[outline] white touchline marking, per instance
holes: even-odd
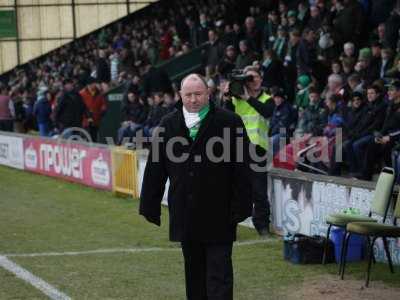
[[[21,279],[30,284],[41,291],[48,296],[51,300],[71,300],[71,298],[65,294],[61,292],[40,278],[34,275],[28,271],[7,258],[7,257],[0,255],[0,266],[12,273],[17,277]]]
[[[139,248],[120,248],[102,249],[83,251],[56,252],[32,253],[10,254],[2,254],[6,257],[38,257],[61,256],[75,256],[82,255],[101,254],[124,253],[154,252],[181,251],[181,248],[153,247],[148,248],[144,248],[137,247]],[[256,240],[252,240],[236,242],[235,241],[234,246],[242,246],[260,244],[276,241],[276,239],[268,238],[270,239]]]

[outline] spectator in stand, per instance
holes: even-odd
[[[343,72],[342,77],[346,80],[348,79],[350,75],[354,72],[354,60],[351,58],[344,58],[341,63],[342,68]]]
[[[346,93],[345,87],[345,83],[342,77],[342,76],[335,74],[331,74],[328,78],[328,83],[323,93],[323,98],[326,99],[330,98],[331,95],[336,95],[341,96],[343,100],[347,100],[348,99],[348,95]]]
[[[40,136],[44,137],[48,137],[50,135],[51,127],[51,115],[52,111],[51,106],[49,101],[51,96],[46,86],[44,86],[39,88],[36,101],[33,109],[33,113],[36,119],[40,135]]]
[[[10,97],[8,91],[8,87],[0,82],[0,131],[7,131],[12,132],[13,130],[13,122],[15,114],[14,106],[13,102]]]
[[[378,27],[374,29],[370,35],[369,40],[370,40],[369,43],[371,46],[375,43],[379,43],[381,46],[385,44],[384,36],[385,32],[385,24],[383,23],[378,26]]]
[[[170,57],[169,53],[169,49],[172,45],[173,39],[172,40],[172,35],[170,31],[167,26],[163,26],[165,27],[160,28],[160,33],[159,31],[160,37],[160,59],[163,60],[168,60]]]
[[[297,127],[295,131],[295,136],[302,136],[306,134],[310,134],[313,136],[321,136],[326,123],[327,123],[327,113],[322,101],[320,95],[319,91],[314,87],[310,87],[308,93],[309,101],[309,105],[303,109],[299,110],[298,115],[298,120]]]
[[[392,160],[391,153],[394,146],[399,139],[400,125],[400,81],[396,80],[390,84],[388,93],[389,99],[389,103],[384,117],[384,121],[381,128],[374,132],[374,141],[370,143],[367,147],[364,167],[363,172],[363,177],[368,180],[372,177],[373,171],[373,167],[378,163],[382,161],[384,162],[386,166],[392,166]]]
[[[133,91],[129,91],[126,98],[122,103],[121,108],[122,121],[121,127],[118,131],[118,144],[120,145],[125,143],[125,138],[132,138],[136,136],[137,131],[143,128],[143,125],[147,118],[148,109],[140,98],[138,93]]]
[[[23,106],[23,102],[22,95],[24,91],[25,90],[21,87],[15,87],[13,91],[11,93],[11,98],[13,102],[14,106],[14,131],[18,133],[24,133],[24,128],[23,124],[25,117],[25,112]]]
[[[272,146],[273,156],[280,152],[281,146],[286,145],[287,140],[291,135],[297,120],[295,111],[287,100],[285,95],[281,89],[277,87],[278,91],[273,94],[273,100],[275,104],[274,110],[270,122],[270,126],[268,134],[272,141]]]
[[[390,48],[394,50],[397,48],[397,41],[399,40],[400,18],[400,7],[398,3],[397,3],[394,8],[390,16],[386,21],[385,25],[384,40],[384,46]]]
[[[288,44],[287,37],[287,33],[284,27],[279,25],[277,33],[277,37],[274,43],[272,48],[276,54],[279,59],[279,60],[284,61],[285,56],[287,52]]]
[[[189,36],[188,40],[192,47],[197,47],[198,45],[198,33],[195,22],[194,22],[192,18],[188,17],[186,19],[186,24],[188,28]]]
[[[29,131],[30,130],[35,128],[35,122],[33,112],[34,101],[30,95],[27,89],[25,89],[22,94],[23,107],[24,111],[24,119],[23,124],[25,133]]]
[[[88,113],[88,117],[84,119],[83,125],[85,129],[89,132],[92,142],[98,142],[98,132],[101,122],[101,120],[105,114],[107,110],[107,103],[102,91],[99,87],[98,84],[94,78],[90,78],[86,87],[79,92],[87,109]]]
[[[156,68],[150,64],[145,68],[147,69],[146,73],[143,77],[143,97],[146,98],[153,94],[157,92],[166,93],[172,93],[172,89],[171,82],[168,76],[165,71],[161,68]]]
[[[360,45],[360,44],[364,38],[364,28],[365,18],[363,10],[361,6],[357,0],[335,0],[336,3],[335,7],[336,11],[336,15],[333,21],[334,31],[335,31],[336,41],[341,44],[348,41],[352,41],[356,45]]]
[[[332,74],[336,74],[342,76],[342,66],[340,62],[336,60],[333,60],[331,63],[331,70]]]
[[[328,166],[328,175],[337,175],[338,170],[338,166],[335,159],[335,151],[336,143],[332,143],[328,142],[337,139],[336,138],[337,130],[342,128],[344,125],[344,118],[340,103],[343,101],[340,95],[331,94],[325,101],[325,104],[327,108],[327,121],[326,125],[323,130],[323,136],[327,138],[328,141],[324,146],[328,147],[329,160],[326,162]],[[321,163],[320,166],[325,167]]]
[[[273,11],[269,12],[268,15],[268,20],[265,25],[263,32],[263,49],[270,49],[275,41],[277,34],[277,30],[279,25],[279,17],[277,12],[273,10]]]
[[[353,93],[357,92],[362,94],[364,92],[363,83],[361,80],[360,76],[356,73],[354,73],[348,77],[347,82],[348,85],[351,93]]]
[[[388,78],[399,79],[400,81],[400,60],[397,60],[397,62],[394,62],[393,67],[389,70],[388,70],[386,74]]]
[[[381,52],[381,59],[380,59],[378,64],[379,72],[379,78],[384,79],[386,76],[387,78],[387,71],[392,68],[394,60],[392,50],[389,48],[384,48]]]
[[[168,108],[164,103],[162,95],[164,95],[162,93],[158,92],[156,92],[151,99],[149,112],[146,120],[144,124],[143,133],[145,137],[152,137],[153,132],[154,130],[159,124],[161,120],[168,112]]]
[[[199,18],[199,24],[197,29],[198,35],[198,45],[201,45],[207,42],[208,40],[208,33],[211,28],[211,24],[208,21],[205,13],[200,13]]]
[[[356,56],[355,46],[354,44],[350,42],[346,42],[343,46],[343,52],[340,57],[340,61],[341,59],[342,61],[346,58],[350,58],[354,60],[355,61],[357,57]]]
[[[255,52],[260,52],[262,48],[262,35],[261,33],[256,26],[255,19],[252,17],[247,17],[245,21],[244,37],[247,41],[249,48]]]
[[[360,50],[359,57],[357,64],[355,66],[355,70],[360,76],[365,83],[366,85],[370,85],[375,79],[379,78],[379,69],[377,63],[373,64],[371,63],[372,59],[372,53],[370,49],[368,48],[364,48]]]
[[[336,147],[340,147],[340,152],[347,148],[353,142],[351,137],[355,128],[357,128],[362,120],[364,111],[365,103],[364,98],[362,93],[358,92],[354,92],[351,96],[351,106],[344,109],[344,119],[343,130],[342,134],[343,142],[335,144],[335,153],[336,151]],[[337,176],[341,174],[342,162],[337,161],[332,158],[331,165],[331,174]],[[350,161],[346,156],[343,160]]]
[[[289,100],[294,98],[295,89],[297,77],[297,49],[301,38],[300,31],[296,30],[291,31],[289,35],[289,40],[286,54],[284,58],[283,64],[285,69],[285,84],[286,82],[285,89]]]
[[[108,62],[106,58],[107,57],[106,52],[104,49],[99,49],[98,52],[98,58],[96,64],[96,76],[97,80],[101,83],[109,83],[111,79],[111,73],[110,68]]]
[[[317,58],[315,41],[316,37],[315,33],[311,28],[306,28],[303,33],[303,37],[300,42],[297,51],[297,62],[299,74],[306,74],[311,75],[313,72],[313,68],[315,67]]]
[[[264,60],[262,64],[262,68],[263,78],[262,86],[266,88],[270,88],[274,86],[281,87],[279,88],[284,88],[284,71],[282,63],[276,55],[275,51],[271,49],[265,50],[264,55]]]
[[[250,49],[249,48],[246,40],[242,40],[241,42],[240,40],[239,46],[240,52],[236,60],[236,68],[239,69],[243,69],[247,66],[252,64],[253,62],[257,60],[257,55]]]
[[[294,105],[298,110],[303,110],[307,108],[309,104],[309,89],[312,82],[311,83],[311,78],[307,75],[302,75],[298,77],[297,82],[297,86],[298,92],[297,92],[295,100]]]
[[[304,27],[307,23],[310,17],[309,6],[308,8],[307,1],[300,1],[298,5],[298,10],[297,8],[298,13],[297,18],[302,27]]]
[[[73,134],[73,129],[69,132],[66,131],[67,129],[72,128],[82,128],[82,124],[84,117],[87,117],[88,112],[80,94],[75,90],[75,85],[73,79],[65,79],[64,82],[64,90],[59,98],[56,106],[54,115],[55,123],[58,128],[59,133],[63,135],[66,138]]]
[[[233,69],[235,69],[236,55],[236,51],[234,46],[233,45],[229,45],[225,50],[225,54],[223,58],[220,62],[218,66],[218,72],[222,77],[227,78],[228,75],[232,73]]]
[[[223,58],[224,54],[225,47],[220,40],[218,35],[215,30],[210,30],[208,34],[209,38],[208,43],[209,43],[208,56],[207,54],[206,76],[207,78],[214,77],[216,73],[217,66],[221,59]]]
[[[344,124],[344,118],[340,103],[343,101],[341,96],[340,95],[332,94],[325,100],[325,104],[327,109],[327,123],[323,130],[323,134],[325,137],[332,138],[335,136],[336,130],[338,128],[342,128]]]
[[[120,52],[119,50],[115,50],[109,57],[110,65],[110,77],[111,81],[116,82],[118,79],[119,72],[120,58]]]
[[[373,133],[381,128],[382,124],[383,124],[386,105],[382,97],[381,89],[378,86],[372,85],[367,88],[367,104],[362,111],[363,117],[354,129],[348,134],[349,141],[344,149],[346,159],[349,166],[349,171],[355,176],[359,178],[365,178],[366,174],[361,173],[368,168],[364,165],[369,163],[365,159],[366,157],[365,153],[366,147],[374,141],[374,137]]]
[[[297,14],[295,10],[290,10],[287,15],[288,21],[288,30],[289,32],[295,30],[300,30],[302,29],[300,24],[297,19]]]
[[[318,7],[316,6],[311,6],[310,9],[310,19],[308,20],[307,27],[311,29],[315,32],[317,32],[322,26],[322,22],[323,20],[320,14],[320,11]]]
[[[232,37],[234,41],[234,45],[236,50],[239,51],[239,44],[240,42],[243,38],[242,30],[241,29],[241,25],[240,27],[239,22],[235,22],[233,25],[233,30]]]

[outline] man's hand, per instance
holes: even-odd
[[[386,143],[390,142],[390,136],[383,136],[381,139],[381,143],[384,144],[388,144]]]
[[[249,101],[248,100],[250,97],[247,87],[244,85],[243,86],[244,94],[240,96],[240,100],[241,99],[245,101]]]

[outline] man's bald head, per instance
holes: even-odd
[[[207,89],[208,87],[208,86],[205,78],[201,75],[197,73],[191,73],[183,78],[181,82],[181,90],[184,84],[187,80],[196,81],[201,81]]]
[[[181,85],[181,90],[180,92],[183,104],[187,111],[192,112],[197,112],[206,105],[208,104],[209,100],[209,95],[207,83],[203,76],[194,73],[187,76],[182,80]]]

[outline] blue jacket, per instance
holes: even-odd
[[[51,123],[51,118],[50,118],[52,110],[49,102],[46,97],[47,96],[40,96],[35,104],[34,103],[33,113],[36,118],[38,123],[42,124],[47,123]]]
[[[279,133],[280,132],[280,128],[285,128],[288,136],[290,134],[289,130],[295,125],[296,121],[296,114],[290,103],[286,101],[284,101],[281,105],[277,106],[275,106],[270,122],[269,136],[272,136]]]

